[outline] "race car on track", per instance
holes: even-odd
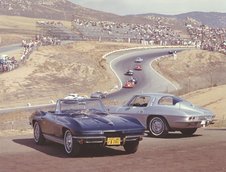
[[[139,63],[143,62],[143,58],[139,57],[138,56],[135,60],[135,63]]]
[[[175,51],[171,50],[167,52],[169,53],[167,54],[176,54],[176,49]]]
[[[134,66],[134,70],[142,71],[140,70],[142,70],[142,66],[137,64],[137,65]]]
[[[101,98],[99,99],[106,98],[107,97],[107,93],[105,92],[98,91],[93,93],[92,93],[90,97],[91,98]]]
[[[125,73],[125,75],[132,76],[134,73],[134,71],[130,69]]]
[[[132,82],[135,84],[137,84],[137,79],[133,77],[131,77],[130,80],[127,81]]]
[[[38,144],[43,144],[47,140],[48,140],[62,144],[64,147],[66,154],[71,155],[78,155],[80,152],[82,147],[86,145],[113,146],[123,146],[127,153],[135,153],[138,148],[139,142],[142,138],[145,130],[143,126],[137,119],[126,116],[118,116],[109,114],[105,107],[100,99],[83,99],[77,100],[63,99],[59,99],[56,104],[55,110],[45,112],[41,111],[37,111],[32,114],[29,119],[34,131],[34,141]]]
[[[152,93],[148,94],[144,94],[136,95],[131,98],[126,105],[117,107],[108,107],[109,112],[112,114],[123,114],[137,118],[145,127],[149,132],[151,136],[162,137],[167,136],[168,132],[175,131],[180,131],[184,135],[189,136],[195,134],[196,130],[204,125],[206,126],[213,123],[215,117],[212,112],[204,108],[198,107],[187,101],[179,97],[170,94],[160,93]]]
[[[135,84],[133,81],[130,80],[126,81],[126,82],[123,87],[124,88],[132,88],[136,85]]]

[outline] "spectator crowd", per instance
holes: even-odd
[[[14,57],[10,57],[7,55],[1,55],[0,58],[0,73],[7,72],[11,71],[17,68],[22,64],[26,62],[27,58],[28,60],[32,52],[38,49],[38,47],[42,46],[51,45],[57,45],[61,44],[61,41],[59,39],[55,38],[36,35],[34,40],[22,40],[21,44],[23,48],[23,51],[21,56],[19,60],[15,60],[17,59],[13,56]]]
[[[162,45],[179,45],[183,44],[182,39],[181,39],[179,34],[175,33],[170,27],[164,25],[158,24],[154,25],[146,24],[145,25],[139,24],[119,23],[107,21],[91,21],[87,20],[75,19],[72,23],[72,25],[73,29],[79,32],[84,40],[104,40],[133,42],[136,43],[151,44],[151,45],[155,44]]]
[[[186,27],[188,32],[190,36],[191,42],[198,48],[211,51],[218,51],[224,53],[226,53],[226,29],[222,28],[213,28],[209,27],[206,25],[198,25],[198,26],[190,24],[187,24]]]
[[[212,28],[205,25],[200,24],[200,25],[190,23],[186,23],[185,25],[189,38],[182,38],[180,34],[176,33],[173,29],[166,25],[156,19],[155,24],[137,24],[119,23],[108,21],[95,21],[80,19],[75,19],[72,23],[73,30],[79,33],[83,40],[102,40],[113,41],[130,42],[146,44],[151,45],[158,45],[162,46],[173,45],[194,46],[201,49],[226,53],[226,29],[222,28]]]
[[[10,57],[6,55],[1,55],[0,58],[0,72],[7,72],[12,70],[18,67],[18,65],[19,65],[17,60],[16,60],[14,56],[12,57]]]
[[[0,8],[5,9],[9,11],[11,11],[15,8],[13,7],[19,8],[23,10],[31,8],[31,2],[30,2],[27,0],[10,0],[12,1],[5,0],[1,0],[0,3]]]
[[[5,72],[10,71],[16,68],[23,63],[29,58],[30,54],[40,46],[53,45],[60,45],[61,41],[59,37],[66,40],[94,40],[115,41],[124,42],[139,43],[147,45],[154,45],[167,46],[174,45],[178,46],[182,45],[185,46],[189,45],[194,46],[201,49],[212,51],[218,51],[226,54],[226,29],[222,28],[212,28],[205,25],[190,22],[185,24],[189,38],[183,38],[171,28],[169,26],[165,26],[162,22],[156,22],[156,24],[138,24],[120,23],[108,21],[95,21],[80,19],[76,19],[72,22],[72,26],[74,33],[65,28],[61,22],[49,21],[37,21],[36,24],[40,29],[40,35],[36,35],[34,40],[22,40],[22,46],[24,49],[22,54],[20,60],[16,60],[15,57],[10,57],[6,55],[0,55],[0,72]],[[39,36],[41,35],[47,35],[45,36]]]
[[[40,28],[40,31],[42,35],[45,35],[62,40],[80,40],[80,36],[74,33],[63,25],[63,23],[58,21],[37,21],[36,23],[36,27]],[[56,42],[52,44],[56,44],[60,42]],[[57,40],[52,40],[52,41],[59,41]],[[48,41],[47,42],[51,41],[51,40],[46,40]]]

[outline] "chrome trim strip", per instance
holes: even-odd
[[[125,138],[136,138],[134,137],[142,138],[144,136],[142,135],[128,135],[130,136],[125,136]]]
[[[85,143],[89,144],[94,143],[92,144],[99,143],[105,143],[105,140],[99,141],[92,141],[86,140]]]
[[[78,139],[106,139],[106,137],[104,136],[82,136],[84,137],[80,136],[74,136],[71,138]]]

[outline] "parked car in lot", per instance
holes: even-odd
[[[106,98],[107,97],[107,93],[105,92],[98,91],[93,93],[92,93],[90,97],[93,98],[101,98],[99,99]]]
[[[64,147],[66,154],[71,155],[77,155],[80,153],[82,146],[87,145],[114,146],[123,146],[127,153],[135,153],[138,148],[139,142],[142,138],[144,133],[144,128],[142,124],[136,119],[131,117],[125,116],[120,116],[112,115],[108,113],[105,107],[100,99],[82,99],[78,100],[64,99],[59,99],[56,104],[55,111],[37,111],[32,114],[30,118],[30,124],[32,125],[34,132],[34,140],[36,144],[43,144],[47,140],[48,140],[62,144]]]
[[[187,101],[179,97],[170,94],[160,93],[151,93],[149,94],[142,94],[133,96],[124,106],[114,107],[109,107],[108,109],[111,114],[124,114],[135,118],[139,120],[145,127],[149,131],[150,135],[157,137],[163,137],[167,135],[171,131],[179,131],[183,134],[189,136],[196,132],[196,130],[204,125],[206,126],[213,123],[215,117],[213,113],[208,110],[201,107],[198,107]]]

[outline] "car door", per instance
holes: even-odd
[[[122,107],[118,110],[118,113],[124,114],[135,118],[139,120],[145,127],[147,122],[146,122],[148,115],[150,115],[149,113],[153,100],[150,96],[135,96],[128,104]]]
[[[55,113],[49,112],[48,112],[43,116],[42,115],[40,122],[43,134],[52,135],[54,135],[54,131],[55,121],[56,118]]]
[[[53,132],[55,137],[62,137],[63,133],[62,132],[62,128],[67,122],[67,115],[65,114],[56,114],[55,122],[53,128]]]

